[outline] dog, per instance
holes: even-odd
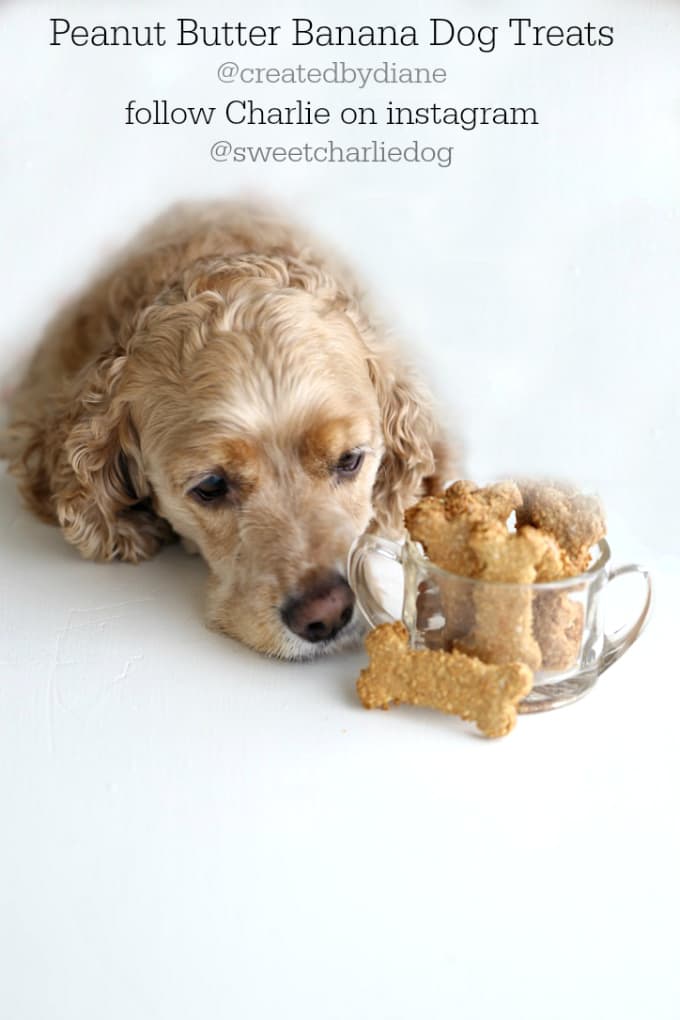
[[[346,578],[347,553],[353,541],[368,527],[389,534],[401,531],[404,510],[424,494],[440,490],[450,471],[448,448],[435,419],[430,395],[373,322],[351,273],[329,257],[301,230],[259,206],[229,202],[177,206],[141,233],[117,261],[52,321],[10,403],[10,468],[26,504],[42,519],[59,525],[66,540],[88,559],[140,562],[177,538],[202,555],[210,569],[207,603],[208,624],[263,653],[286,659],[309,659],[354,644],[361,631],[360,616]]]

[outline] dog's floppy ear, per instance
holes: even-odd
[[[364,344],[366,365],[380,408],[384,450],[373,491],[374,521],[381,530],[400,534],[404,529],[403,512],[421,497],[442,491],[447,481],[455,476],[455,458],[435,419],[432,407],[432,397],[417,377],[385,341],[362,309],[357,299],[352,297],[343,302],[342,310],[348,315]]]
[[[87,558],[101,560],[121,559],[136,562],[151,556],[172,534],[169,524],[154,514],[149,501],[150,491],[143,475],[138,440],[126,401],[124,379],[128,356],[120,347],[100,356],[73,379],[47,417],[24,425],[25,442],[22,456],[11,468],[28,503],[44,520],[57,520],[66,538]]]
[[[403,366],[396,364],[388,353],[371,351],[367,360],[368,369],[380,406],[385,451],[377,474],[373,495],[376,521],[380,527],[388,531],[400,531],[403,527],[403,512],[421,496],[438,491],[443,485],[447,468],[447,454],[431,409],[432,399],[420,382]]]

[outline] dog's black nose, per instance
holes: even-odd
[[[337,635],[351,620],[353,612],[354,596],[347,582],[340,574],[333,572],[325,575],[307,588],[303,593],[288,600],[281,610],[282,618],[286,626],[296,635],[310,642],[317,642],[329,640]]]

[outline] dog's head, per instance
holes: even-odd
[[[356,636],[358,625],[345,571],[348,548],[372,521],[385,530],[400,528],[403,509],[418,496],[423,480],[434,472],[433,427],[428,400],[375,335],[356,303],[324,271],[299,259],[277,254],[200,262],[140,315],[130,338],[79,375],[50,428],[57,447],[49,460],[49,486],[58,519],[68,539],[91,558],[139,560],[148,556],[174,532],[197,546],[210,567],[209,616],[216,627],[266,653],[287,658],[307,657],[342,646]]]

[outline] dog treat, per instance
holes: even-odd
[[[365,708],[387,708],[391,705],[406,703],[434,708],[475,722],[480,731],[491,738],[508,734],[516,724],[517,704],[532,688],[532,674],[528,666],[517,662],[500,665],[489,665],[460,651],[409,650],[407,630],[401,622],[379,626],[368,635],[365,644],[370,657],[369,666],[362,671],[356,685],[359,696]]]
[[[456,575],[469,578],[478,576],[481,565],[477,554],[470,541],[472,530],[485,525],[502,528],[511,512],[521,504],[522,496],[517,486],[511,482],[504,482],[481,489],[468,481],[459,481],[451,485],[441,497],[427,497],[405,512],[405,523],[412,540],[420,542],[431,561],[444,570]],[[472,586],[463,582],[443,581],[439,588],[442,614],[446,622],[437,639],[442,647],[450,647],[452,642],[468,633],[474,620],[474,608],[472,600]]]
[[[445,570],[472,578],[478,568],[478,563],[474,550],[469,546],[470,529],[479,525],[505,522],[512,511],[522,504],[522,496],[517,486],[511,482],[504,482],[481,489],[466,481],[459,481],[451,485],[441,497],[426,497],[405,512],[406,526],[412,539],[420,542],[430,559]]]
[[[428,706],[474,721],[487,736],[502,736],[515,726],[518,702],[530,692],[537,669],[563,672],[575,664],[581,644],[585,610],[572,591],[531,586],[538,582],[550,582],[576,576],[588,568],[591,547],[605,535],[604,517],[599,502],[563,485],[506,482],[484,488],[459,480],[438,497],[426,497],[404,514],[411,540],[419,542],[434,566],[419,583],[415,609],[416,626],[429,646],[422,650],[409,649],[407,628],[401,622],[379,626],[365,639],[370,661],[356,685],[365,707],[382,707],[402,703]],[[516,530],[509,530],[507,521],[514,510]]]
[[[530,526],[521,527],[516,533],[509,533],[502,524],[471,529],[470,544],[476,553],[479,563],[477,578],[481,581],[502,583],[475,584],[473,593],[474,623],[471,634],[463,643],[484,661],[497,664],[516,661],[523,662],[533,670],[540,668],[542,661],[541,649],[533,631],[533,592],[529,585],[535,581],[539,567],[547,560],[552,562],[559,559],[559,550],[551,537]]]
[[[447,515],[444,499],[437,497],[426,497],[405,512],[405,523],[412,540],[420,542],[426,554],[437,566],[456,574],[471,577],[478,566],[474,551],[469,546],[470,522],[465,518],[450,519]]]
[[[436,497],[426,497],[405,513],[405,520],[412,540],[420,542],[431,561],[444,570],[458,576],[471,577],[477,567],[476,555],[469,545],[470,524],[466,519],[450,520],[446,514],[444,500]],[[452,641],[463,636],[469,631],[474,619],[471,592],[471,586],[463,582],[449,581],[445,577],[437,587],[441,604],[440,610],[444,620],[444,628],[437,638],[443,647],[450,647]],[[422,616],[428,612],[428,593],[423,592],[419,597],[418,615]]]
[[[405,522],[412,539],[420,542],[432,563],[460,578],[433,575],[418,603],[418,620],[436,615],[437,602],[443,627],[427,633],[428,644],[448,650],[455,646],[493,664],[522,660],[533,669],[563,670],[573,663],[577,655],[583,631],[583,610],[567,593],[524,590],[494,584],[480,585],[465,583],[461,578],[518,585],[553,581],[577,575],[588,568],[591,546],[602,538],[606,529],[599,500],[579,493],[575,488],[552,482],[504,482],[481,489],[468,481],[457,481],[439,497],[425,499],[405,513]],[[517,531],[509,532],[506,521],[515,510]]]
[[[533,632],[541,651],[543,670],[562,671],[567,670],[574,664],[580,647],[583,630],[584,612],[582,605],[560,591],[546,591],[535,594],[533,604]]]
[[[513,481],[505,481],[481,488],[468,481],[459,480],[448,487],[443,496],[443,500],[447,517],[453,519],[464,515],[467,519],[476,523],[487,523],[491,521],[505,523],[512,512],[522,504],[522,495],[518,486]]]
[[[577,489],[564,483],[524,481],[520,483],[523,502],[516,512],[518,524],[529,523],[554,536],[561,550],[561,564],[543,563],[536,577],[540,581],[549,581],[576,576],[589,567],[591,547],[605,536],[606,528],[603,509],[597,497],[580,494]],[[542,652],[543,669],[562,671],[573,665],[578,653],[583,631],[583,607],[564,592],[537,592],[534,603],[534,632]]]
[[[521,492],[513,482],[506,482],[480,489],[469,482],[459,481],[450,486],[441,498],[424,500],[405,514],[406,523],[412,538],[420,541],[430,558],[444,569],[473,579],[520,584],[532,584],[539,570],[560,570],[561,554],[555,540],[530,527],[511,534],[506,528],[507,517],[522,504]],[[444,649],[456,642],[489,663],[525,662],[531,669],[539,669],[542,659],[540,647],[532,631],[532,591],[492,585],[473,585],[444,579],[440,585],[441,610],[446,623],[434,639]]]
[[[521,482],[520,487],[522,502],[516,511],[517,526],[528,524],[541,529],[554,537],[562,550],[562,570],[558,574],[546,569],[538,579],[543,582],[576,575],[585,571],[589,565],[591,547],[605,536],[606,526],[602,506],[597,498],[580,493],[572,487],[563,484],[551,483]]]

